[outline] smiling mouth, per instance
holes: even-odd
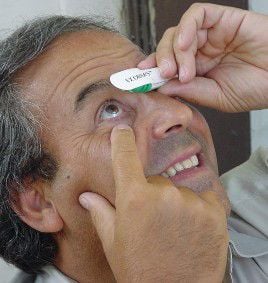
[[[193,169],[198,167],[200,163],[199,160],[198,155],[196,154],[189,157],[189,158],[176,163],[172,166],[171,166],[165,171],[161,174],[162,176],[166,178],[170,178],[176,175],[178,175],[187,170]]]

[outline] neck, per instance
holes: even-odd
[[[56,259],[56,265],[58,269],[62,272],[68,277],[80,283],[99,282],[116,282],[114,276],[105,256],[101,243],[99,239],[93,231],[94,236],[89,239],[85,240],[84,237],[79,237],[77,234],[75,238],[69,237],[62,237],[58,243],[59,248],[58,255]]]

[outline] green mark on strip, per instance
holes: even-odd
[[[138,87],[131,90],[130,91],[130,92],[137,93],[142,93],[150,91],[152,88],[152,84],[150,83],[148,84],[146,84]]]

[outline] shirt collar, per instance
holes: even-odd
[[[77,283],[77,282],[68,277],[58,270],[56,267],[49,265],[50,266],[45,266],[42,270],[43,272],[39,275],[38,276],[36,281],[34,282],[39,283],[56,283],[54,282],[61,283]]]
[[[228,229],[229,231],[229,236],[230,240],[229,241],[232,252],[235,256],[247,258],[257,257],[261,256],[266,255],[268,254],[268,240],[249,235],[244,234],[236,231],[229,227]]]

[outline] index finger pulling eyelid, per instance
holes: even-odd
[[[126,191],[126,188],[132,187],[138,184],[145,183],[146,179],[144,175],[143,168],[141,161],[139,158],[135,141],[135,137],[133,132],[130,127],[120,127],[121,126],[113,128],[111,135],[111,141],[112,163],[114,178],[115,182],[117,191]]]

